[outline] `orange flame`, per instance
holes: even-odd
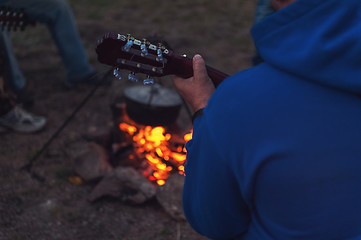
[[[191,131],[191,132],[184,135],[184,140],[187,142],[192,139],[193,131]]]
[[[122,131],[127,133],[131,136],[135,150],[139,153],[144,155],[144,157],[151,168],[150,172],[148,168],[143,173],[149,180],[158,184],[159,185],[164,185],[166,180],[173,171],[184,175],[184,167],[183,165],[186,159],[186,153],[184,145],[182,146],[171,146],[170,142],[172,135],[166,132],[165,128],[159,126],[155,127],[147,126],[139,126],[137,127],[124,122],[119,124],[119,127]],[[186,142],[192,139],[192,132],[185,134],[184,141]],[[135,158],[131,154],[130,159]]]

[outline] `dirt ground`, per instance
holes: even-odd
[[[48,123],[44,130],[35,134],[22,134],[11,132],[0,135],[0,240],[17,239],[56,240],[83,240],[108,240],[112,239],[133,240],[208,239],[196,233],[186,221],[177,221],[170,217],[155,199],[141,205],[131,205],[115,199],[107,198],[91,203],[86,200],[94,185],[90,184],[75,185],[69,182],[68,177],[73,175],[74,156],[89,146],[84,136],[92,132],[107,130],[112,124],[110,105],[130,83],[113,79],[110,86],[101,86],[57,137],[36,161],[31,170],[45,179],[44,183],[32,178],[28,172],[20,170],[43,146],[91,91],[91,85],[68,90],[64,86],[64,68],[50,35],[45,26],[38,24],[21,32],[12,33],[14,48],[27,82],[28,89],[34,94],[35,104],[29,111],[47,117]],[[252,25],[256,0],[240,0],[218,1],[195,0],[169,1],[125,0],[68,0],[74,12],[79,31],[91,63],[101,76],[110,68],[97,62],[96,55],[94,50],[96,41],[107,32],[111,31],[124,34],[129,33],[138,38],[156,35],[165,39],[177,52],[191,56],[197,53],[202,54],[208,65],[227,73],[232,74],[251,66],[251,61],[254,51],[249,30]],[[191,129],[191,124],[184,108],[178,121],[183,127]],[[160,80],[169,88],[173,87],[168,77]]]

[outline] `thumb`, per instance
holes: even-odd
[[[206,68],[204,60],[201,55],[197,54],[193,57],[193,74],[196,81],[199,80],[204,80],[209,79]]]

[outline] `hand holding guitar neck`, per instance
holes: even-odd
[[[193,76],[193,66],[192,59],[182,56],[176,54],[172,51],[168,49],[163,45],[159,43],[152,43],[145,39],[139,40],[129,35],[123,35],[110,32],[97,41],[96,51],[99,62],[115,67],[114,72],[115,77],[121,78],[120,69],[126,69],[131,71],[127,78],[133,81],[139,81],[135,73],[143,73],[147,76],[143,81],[144,84],[150,84],[154,83],[153,77],[160,77],[168,75],[175,75],[182,78],[189,78]],[[207,72],[215,86],[218,86],[228,75],[206,65]]]
[[[177,77],[173,77],[173,82],[179,93],[185,101],[189,104],[192,109],[194,113],[203,108],[207,105],[209,99],[215,90],[215,86],[208,75],[203,58],[199,55],[195,55],[193,59],[193,67],[194,73],[193,77],[188,78],[184,79]]]

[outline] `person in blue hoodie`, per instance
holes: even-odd
[[[190,105],[195,113],[193,139],[187,143],[187,159],[185,169],[185,181],[183,193],[183,206],[187,220],[196,231],[212,239],[271,240],[295,239],[320,240],[361,240],[361,234],[361,0],[271,0],[273,6],[277,11],[254,26],[251,31],[256,47],[265,62],[227,78],[216,89],[207,75],[202,57],[197,54],[193,59],[194,76],[188,79],[174,77],[173,81],[179,92]]]

